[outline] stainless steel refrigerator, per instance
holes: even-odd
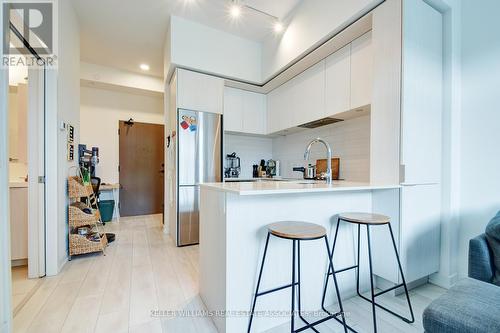
[[[217,114],[178,109],[176,142],[177,152],[176,174],[177,178],[177,222],[176,239],[177,246],[193,245],[199,243],[199,217],[200,183],[213,182],[220,182],[222,178],[222,116]]]

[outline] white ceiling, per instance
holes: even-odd
[[[272,32],[272,19],[266,16],[244,8],[241,18],[236,21],[230,19],[228,15],[229,0],[72,0],[79,19],[81,32],[81,60],[87,62],[143,73],[139,68],[139,63],[146,63],[150,65],[151,69],[148,74],[161,77],[163,73],[163,48],[169,16],[173,14],[188,19],[256,41],[261,41]],[[301,0],[244,0],[243,3],[269,13],[281,19],[286,17],[296,6]]]

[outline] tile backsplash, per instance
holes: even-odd
[[[272,158],[273,150],[273,139],[265,137],[258,137],[242,135],[230,134],[226,133],[224,137],[224,157],[223,162],[225,168],[225,156],[235,151],[241,160],[241,173],[239,178],[252,178],[252,164],[259,164],[261,159],[268,160]]]
[[[259,163],[261,159],[271,159],[280,160],[281,175],[286,178],[302,178],[302,174],[298,172],[293,172],[292,167],[305,165],[303,157],[307,144],[314,138],[321,137],[329,143],[332,149],[333,157],[340,157],[340,178],[352,181],[368,182],[370,175],[370,115],[361,117],[313,129],[306,129],[302,131],[284,136],[274,137],[258,137],[234,134],[225,134],[224,143],[225,154],[236,152],[241,160],[241,171],[240,178],[252,178],[252,165]],[[324,159],[326,156],[324,147],[319,144],[312,148],[310,159],[313,164],[318,159]]]
[[[281,161],[281,173],[283,177],[292,178],[302,178],[302,173],[292,171],[293,166],[301,166],[305,165],[303,155],[308,144],[314,138],[320,137],[329,143],[332,149],[332,153],[333,157],[340,157],[340,173],[339,178],[351,181],[369,181],[370,167],[370,115],[361,117],[313,129],[306,130],[285,136],[278,137],[273,139],[273,158]],[[310,159],[313,164],[316,159],[323,159],[326,155],[324,145],[318,144],[312,148]]]

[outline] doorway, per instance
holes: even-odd
[[[120,194],[120,216],[131,216],[157,214],[163,213],[164,205],[164,125],[130,121],[119,121],[119,164],[118,168],[119,172]]]
[[[9,155],[9,184],[8,188],[10,200],[9,212],[10,216],[10,238],[12,289],[12,308],[14,317],[40,285],[40,278],[45,276],[46,267],[45,234],[45,186],[44,182],[45,166],[45,67],[42,60],[29,45],[18,30],[19,24],[15,17],[11,17],[10,32],[10,42],[20,53],[19,57],[24,59],[35,58],[40,60],[40,66],[10,66],[8,71],[9,81],[8,115],[9,121],[8,127]]]

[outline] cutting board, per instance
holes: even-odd
[[[333,158],[331,159],[332,169],[332,179],[335,180],[339,180],[339,176],[340,158]],[[326,172],[327,168],[327,159],[320,159],[316,161],[316,171],[318,176],[320,176],[322,172]]]

